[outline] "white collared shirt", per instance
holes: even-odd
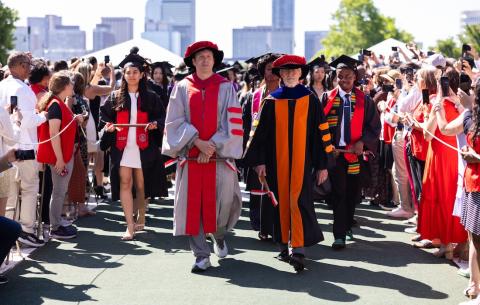
[[[347,146],[344,139],[344,122],[343,118],[344,116],[342,111],[341,124],[341,133],[339,142],[339,146]],[[351,108],[351,95],[352,91],[348,92],[346,92],[339,87],[339,94],[342,100],[342,104],[341,107],[344,107],[345,100],[345,96],[346,94],[350,94],[350,110]]]
[[[38,141],[37,134],[37,127],[47,120],[46,119],[45,115],[36,113],[36,109],[37,99],[34,93],[29,86],[22,81],[11,76],[10,76],[0,82],[0,107],[5,107],[10,105],[10,96],[18,96],[18,108],[22,115],[21,125],[20,126],[20,142],[27,143],[35,143]],[[37,149],[37,145],[28,145],[18,144],[14,146],[18,149]]]

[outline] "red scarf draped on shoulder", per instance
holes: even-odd
[[[188,160],[188,186],[187,197],[186,234],[194,236],[199,235],[200,222],[202,222],[204,233],[212,233],[216,232],[217,221],[216,220],[216,162],[214,161],[205,164],[201,164],[194,160]],[[198,136],[200,140],[209,141],[218,130],[217,121],[219,89],[221,84],[229,81],[217,74],[213,74],[210,78],[203,80],[199,79],[197,75],[194,74],[187,77],[188,83],[188,93],[191,123],[198,131]],[[197,147],[193,146],[188,153],[188,158],[197,158],[200,152]]]

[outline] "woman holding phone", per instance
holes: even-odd
[[[426,158],[421,197],[418,226],[418,231],[423,238],[430,240],[437,240],[442,246],[435,254],[440,257],[444,256],[449,257],[453,255],[453,244],[463,244],[467,239],[466,232],[460,223],[460,218],[453,215],[457,192],[459,166],[458,161],[459,157],[457,152],[441,143],[438,139],[454,147],[459,147],[455,136],[449,136],[443,135],[438,127],[436,114],[442,106],[444,108],[446,121],[450,122],[456,119],[460,114],[453,98],[448,95],[444,96],[440,85],[437,89],[437,94],[434,105],[441,104],[441,107],[432,107],[425,124],[424,136],[429,145]],[[450,81],[450,88],[456,92],[458,88],[458,73],[454,71],[446,74]]]
[[[87,127],[87,136],[91,138],[91,133],[95,133],[94,139],[98,140],[99,112],[102,96],[107,96],[115,89],[115,79],[114,72],[115,70],[111,63],[100,63],[94,71],[94,65],[89,62],[82,62],[77,66],[76,70],[81,73],[85,81],[85,85],[84,96],[89,100],[90,112],[92,119]],[[95,145],[89,144],[88,147],[89,156],[94,160],[96,185],[95,190],[96,196],[105,200],[106,196],[104,193],[103,182],[104,155],[102,151]],[[106,69],[110,69],[109,84],[101,84],[102,72]]]

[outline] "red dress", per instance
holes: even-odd
[[[460,222],[460,218],[453,216],[452,214],[456,198],[458,170],[458,153],[452,149],[447,147],[435,139],[431,139],[427,152],[420,205],[418,231],[424,239],[432,240],[437,238],[440,239],[442,244],[455,243],[461,243],[467,241],[467,234]],[[452,102],[445,100],[443,103],[446,115],[446,120],[449,122],[458,117],[459,113]],[[437,126],[435,132],[435,136],[452,146],[457,147],[457,141],[455,136],[448,136],[442,135]]]
[[[429,145],[429,144],[425,139],[422,131],[413,129],[410,136],[410,140],[412,152],[413,156],[418,160],[425,161]],[[419,123],[425,123],[425,113],[430,113],[431,108],[431,104],[424,105],[420,102],[414,111],[413,116]]]

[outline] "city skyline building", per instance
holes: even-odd
[[[462,11],[461,16],[461,23],[462,31],[463,31],[466,25],[479,25],[480,23],[480,10],[471,10],[467,11]]]
[[[272,25],[268,26],[263,26],[236,28],[232,29],[233,37],[233,59],[238,59],[242,60],[268,52],[289,53],[293,53],[295,43],[294,38],[295,8],[295,0],[272,0]]]
[[[104,24],[97,24],[95,29],[93,31],[93,50],[95,51],[103,49],[113,45],[115,45],[115,35],[112,30],[110,25]]]
[[[328,35],[328,31],[305,31],[304,34],[305,35],[304,40],[304,46],[305,44],[304,50],[305,56],[307,60],[310,60],[319,50],[323,49],[323,45],[321,41]]]
[[[133,39],[133,19],[129,17],[101,17],[101,23],[96,25],[96,27],[93,31],[93,49],[94,51],[106,48],[110,46],[124,42]]]
[[[148,0],[146,4],[145,25],[145,30],[142,34],[142,38],[148,39],[157,44],[168,49],[173,52],[179,55],[183,55],[188,45],[195,41],[195,24],[196,20],[195,15],[195,0]]]
[[[79,26],[67,25],[62,25],[62,17],[54,15],[47,15],[43,17],[28,17],[26,30],[20,28],[15,37],[19,38],[19,49],[25,48],[25,42],[28,49],[34,57],[47,57],[52,60],[63,59],[83,55],[86,51],[86,32],[81,30]],[[26,33],[26,42],[25,39],[25,31]]]
[[[127,17],[101,17],[101,24],[110,26],[111,31],[114,35],[115,39],[115,44],[117,44],[130,40],[134,38],[134,22],[133,18]]]

